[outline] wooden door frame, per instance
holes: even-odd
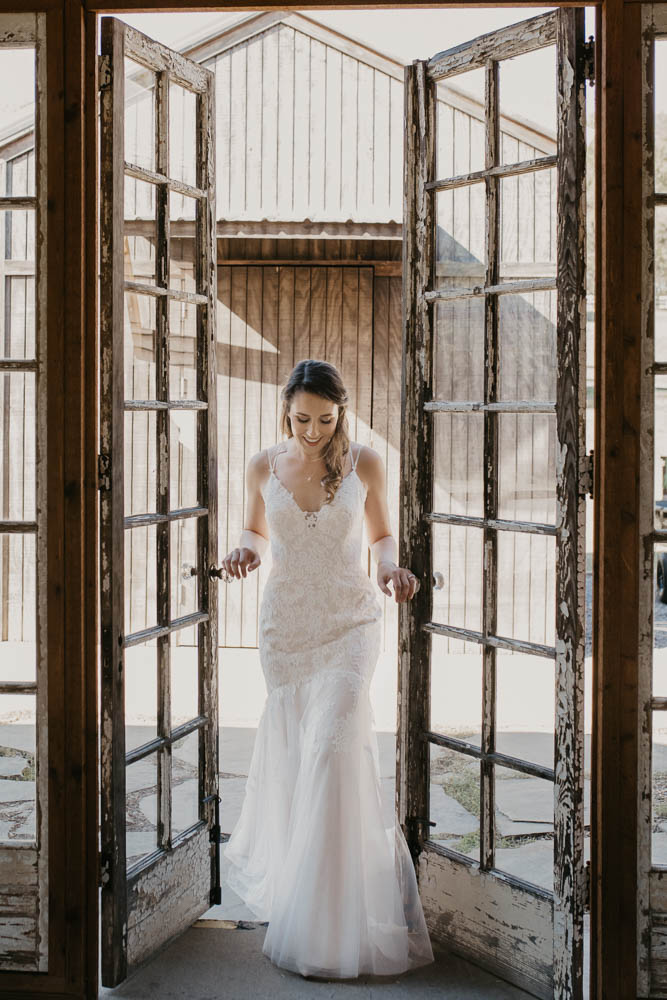
[[[63,954],[62,975],[0,974],[0,990],[52,996],[96,996],[98,955],[97,860],[97,426],[87,415],[97,413],[96,247],[96,14],[123,11],[256,9],[250,1],[225,6],[181,0],[32,0],[30,8],[48,10],[53,39],[62,41],[48,56],[62,87],[48,95],[50,222],[59,228],[60,253],[49,255],[48,318],[52,348],[49,363],[51,472],[49,478],[49,567],[51,608],[62,612],[49,636],[51,745],[50,800],[60,820],[50,826],[54,858],[61,857],[61,876],[53,868],[52,916],[63,906],[68,919],[52,929],[54,952]],[[639,467],[641,272],[641,213],[636,209],[641,190],[642,148],[637,122],[641,120],[641,9],[638,0],[599,0],[596,15],[597,165],[595,462],[593,736],[591,839],[591,997],[627,998],[636,996],[636,939],[638,802],[638,596],[640,564],[638,482]],[[515,7],[518,18],[531,16],[532,4],[518,1],[487,5]],[[21,0],[0,0],[0,13],[27,7]],[[326,9],[327,3],[305,1],[293,9]],[[383,9],[383,2],[366,2],[366,9]],[[360,5],[337,0],[336,9]],[[262,8],[284,6],[270,0]],[[401,6],[420,8],[419,0]]]

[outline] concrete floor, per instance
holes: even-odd
[[[449,953],[433,949],[437,959],[433,964],[407,972],[399,977],[362,976],[356,979],[330,980],[302,976],[277,967],[261,952],[266,926],[257,923],[201,921],[168,946],[117,988],[100,990],[100,997],[134,1000],[253,1000],[293,1000],[297,998],[363,1000],[374,998],[448,998],[452,1000],[521,1000],[531,995]]]

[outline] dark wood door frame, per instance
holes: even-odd
[[[52,769],[49,791],[54,815],[62,818],[51,826],[55,856],[62,862],[64,898],[53,893],[54,919],[64,899],[67,920],[52,928],[54,953],[64,957],[48,975],[0,973],[0,989],[5,995],[96,996],[98,949],[96,710],[97,706],[97,527],[96,327],[95,42],[95,12],[212,8],[202,3],[170,0],[32,0],[33,9],[48,10],[54,43],[48,59],[58,85],[48,96],[50,219],[59,228],[59,251],[49,257],[50,390],[50,445],[54,455],[49,483],[51,601],[63,612],[49,638],[52,685]],[[637,883],[637,601],[640,558],[638,516],[639,420],[640,222],[636,201],[641,190],[640,5],[634,0],[601,0],[597,12],[597,281],[595,570],[593,722],[591,957],[591,997],[628,998],[636,996],[635,914]],[[0,11],[17,10],[19,0],[0,0]],[[305,0],[298,9],[327,6]],[[382,10],[383,2],[370,3],[365,6]],[[515,0],[512,7],[534,9]]]

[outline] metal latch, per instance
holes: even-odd
[[[580,466],[579,492],[581,497],[587,495],[592,498],[594,494],[594,453],[592,450],[589,454],[582,456]]]
[[[585,79],[593,85],[595,82],[595,43],[594,36],[590,35],[588,41],[584,43],[583,48],[584,70]]]
[[[98,56],[98,90],[104,90],[109,88],[112,82],[111,58],[109,54]]]
[[[111,457],[107,454],[98,454],[98,490],[103,491],[109,491],[111,488]]]
[[[110,883],[112,864],[111,857],[107,854],[100,854],[99,859],[99,884],[101,887],[105,887]]]

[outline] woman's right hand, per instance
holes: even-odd
[[[248,572],[257,568],[261,563],[260,555],[253,549],[248,547],[240,547],[232,550],[226,555],[222,561],[222,568],[224,568],[229,576],[233,576],[237,578],[246,577]]]

